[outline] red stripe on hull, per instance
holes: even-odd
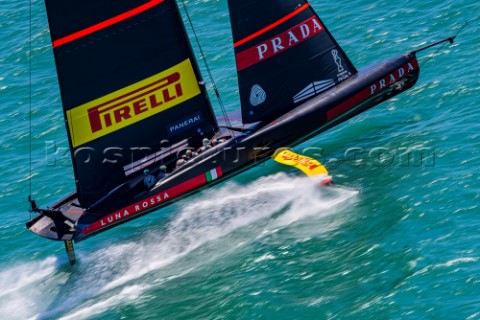
[[[69,35],[53,41],[52,46],[55,48],[78,39],[86,36],[125,20],[139,14],[152,8],[165,1],[166,0],[152,0],[138,7],[94,25]]]
[[[411,73],[416,70],[418,70],[418,62],[415,58],[400,68],[396,70],[396,71],[377,81],[369,87],[361,91],[335,107],[327,111],[327,119],[328,121],[332,120],[345,113],[361,102],[365,100],[389,86],[407,74]]]
[[[207,181],[204,173],[191,179],[165,190],[151,196],[122,209],[118,210],[111,214],[107,215],[101,219],[93,223],[82,230],[82,234],[88,234],[116,223],[122,220],[127,219],[153,208],[165,202],[173,199],[181,195],[207,184]],[[222,172],[221,167],[215,167],[219,178],[222,176]]]

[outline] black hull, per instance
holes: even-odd
[[[75,231],[60,234],[56,232],[55,222],[49,216],[42,213],[26,225],[29,229],[39,235],[54,240],[66,240],[71,239],[77,242],[125,222],[163,207],[201,190],[214,185],[269,159],[277,148],[294,146],[412,87],[418,79],[419,69],[415,55],[411,53],[360,70],[358,74],[334,88],[309,100],[283,116],[271,122],[258,125],[252,131],[239,134],[214,148],[208,150],[173,172],[148,192],[136,193],[129,189],[120,187],[89,208],[84,210],[75,205],[75,195],[71,195],[55,204],[49,209],[58,211],[75,224]],[[132,185],[142,179],[141,175],[132,178]]]

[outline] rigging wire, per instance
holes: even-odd
[[[443,48],[447,43],[448,42],[444,42],[431,56],[429,56],[427,60],[425,60],[421,66],[423,68],[426,64],[430,62],[432,58],[436,56],[440,50],[444,49]],[[453,43],[454,39],[468,26],[468,21],[465,21],[465,22],[461,28],[457,31],[455,35],[447,39],[451,40],[450,41],[450,43]]]
[[[32,0],[30,0],[29,11],[29,53],[28,57],[29,63],[29,179],[28,177],[29,183],[29,194],[28,198],[29,202],[32,206],[31,210],[29,210],[30,214],[30,221],[32,217],[32,212],[33,206],[31,201],[32,189],[32,139],[33,141],[32,134]]]
[[[232,127],[230,121],[228,117],[222,100],[219,93],[215,82],[209,67],[208,63],[197,35],[192,22],[184,0],[182,0],[182,5],[188,21],[191,28],[198,47],[206,68],[210,81],[211,82],[216,96],[226,123],[228,127]]]

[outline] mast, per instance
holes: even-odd
[[[157,153],[163,147],[183,141],[193,144],[205,137],[211,137],[219,129],[176,3],[172,0],[86,0],[82,1],[64,0],[45,0],[46,5],[63,106],[73,163],[79,202],[82,207],[90,206],[126,180],[125,166]]]

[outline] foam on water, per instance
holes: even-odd
[[[56,258],[50,257],[39,263],[32,263],[2,272],[0,278],[4,288],[11,288],[1,294],[2,301],[9,301],[2,310],[7,315],[10,309],[22,304],[27,298],[29,307],[21,317],[29,316],[35,319],[42,319],[65,316],[61,319],[83,319],[106,311],[109,307],[119,304],[128,304],[143,298],[148,290],[160,286],[167,281],[180,277],[240,246],[290,225],[296,221],[315,215],[324,216],[332,213],[331,208],[344,202],[357,193],[338,189],[328,196],[307,178],[291,178],[282,173],[261,178],[254,182],[243,186],[233,183],[228,183],[214,190],[210,190],[180,205],[181,212],[166,225],[153,228],[138,239],[122,241],[113,244],[105,244],[105,248],[89,253],[80,253],[79,263],[70,272],[66,266],[58,266]],[[214,246],[197,257],[194,251],[207,244]],[[228,236],[238,230],[242,230],[242,237],[229,241]],[[19,284],[16,279],[21,279]]]
[[[61,320],[76,319],[83,319],[99,314],[106,311],[111,307],[118,304],[124,304],[129,301],[134,301],[138,302],[138,299],[145,289],[145,287],[135,285],[133,286],[128,286],[124,288],[117,294],[106,299],[96,302],[89,306],[82,308],[75,312],[71,313],[66,316],[60,318]]]
[[[0,286],[2,289],[0,293],[0,319],[25,319],[33,313],[38,312],[38,304],[43,301],[43,295],[48,291],[55,290],[55,287],[60,285],[63,277],[57,266],[57,258],[50,257],[42,261],[26,263],[6,269],[0,272]]]
[[[479,138],[478,95],[480,84],[478,4],[474,1],[353,1],[346,3],[313,0],[311,4],[356,66],[360,67],[456,33],[466,20],[470,22],[452,46],[446,46],[434,56],[435,49],[418,54],[422,70],[418,84],[410,90],[306,142],[302,147],[322,147],[325,151],[327,167],[340,182],[361,187],[364,191],[361,197],[348,198],[349,192],[338,191],[332,196],[311,188],[306,180],[294,179],[285,187],[283,175],[263,178],[246,185],[226,184],[166,209],[173,212],[170,222],[158,221],[153,214],[109,232],[78,246],[79,263],[72,269],[67,265],[60,245],[35,238],[23,225],[28,218],[26,196],[31,193],[39,204],[49,205],[75,188],[71,162],[58,154],[57,167],[49,167],[45,158],[45,142],[54,140],[60,149],[68,147],[43,1],[32,1],[31,5],[5,1],[0,11],[1,65],[0,86],[0,144],[2,217],[0,231],[2,245],[0,275],[0,319],[18,319],[99,318],[103,315],[133,318],[138,312],[146,318],[190,318],[198,314],[213,318],[323,318],[449,318],[478,319],[479,268],[476,246],[480,240],[478,230],[479,192],[478,162]],[[227,111],[238,110],[239,100],[227,0],[188,1],[192,18]],[[367,152],[379,146],[396,150],[417,146],[435,151],[435,163],[417,167],[397,164],[381,167],[367,163],[336,162],[348,148],[361,147]],[[242,181],[251,181],[257,177],[256,168],[238,177]],[[214,103],[215,93],[209,84],[208,89]],[[29,171],[29,157],[33,158],[33,172]],[[135,225],[148,225],[133,232]],[[33,138],[31,156],[29,131]]]

